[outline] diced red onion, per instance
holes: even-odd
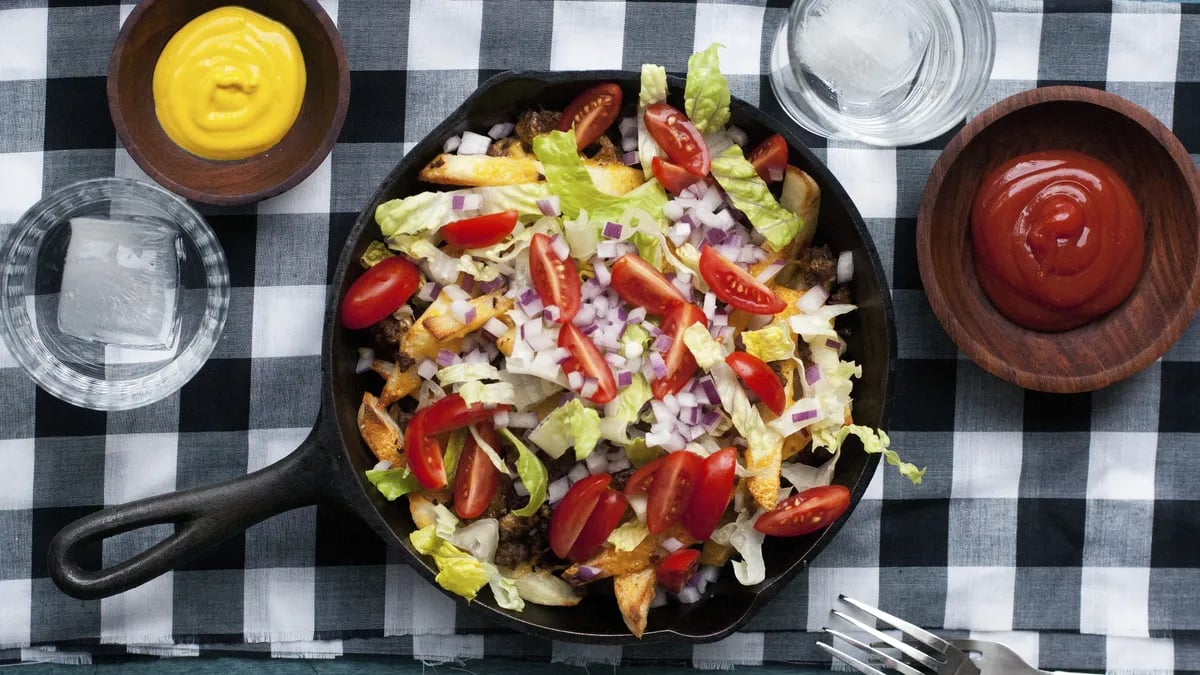
[[[418,298],[426,302],[433,302],[437,297],[441,289],[437,283],[433,282],[426,282],[421,288],[417,295]]]
[[[853,279],[854,269],[853,255],[851,251],[844,251],[839,254],[837,261],[837,282],[843,284]]]
[[[721,230],[713,228],[705,230],[704,237],[704,242],[715,246],[721,244],[726,238],[726,233]]]
[[[621,224],[610,221],[603,226],[602,231],[603,236],[610,239],[619,239],[623,233],[623,227]]]
[[[662,211],[664,216],[673,221],[678,221],[684,217],[684,207],[675,200],[671,200],[664,205]]]
[[[566,477],[573,483],[583,479],[590,475],[587,467],[583,462],[578,462],[572,466]]]
[[[477,291],[482,294],[487,294],[502,289],[507,283],[506,277],[498,276],[496,278],[485,282],[477,282],[476,287]]]
[[[829,296],[828,292],[822,285],[817,285],[812,287],[806,291],[796,303],[797,308],[806,313],[812,313],[816,311],[825,303]]]
[[[529,490],[521,480],[518,479],[513,482],[513,490],[515,495],[519,497],[525,497],[529,496]]]
[[[456,299],[451,302],[450,307],[450,313],[455,319],[464,324],[468,323],[474,318],[475,310],[474,306],[469,301]]]
[[[819,413],[819,411],[815,409],[801,411],[791,414],[791,421],[794,423],[798,423],[813,419],[815,419]]]
[[[450,350],[442,349],[437,354],[435,361],[438,365],[443,367],[453,365],[459,361],[459,356]]]
[[[439,364],[433,360],[425,359],[417,366],[417,372],[420,377],[425,380],[432,380],[439,369]]]
[[[700,425],[694,425],[687,428],[685,435],[688,441],[693,441],[701,437],[706,433],[706,429]]]
[[[672,394],[667,394],[662,398],[662,402],[670,412],[672,416],[676,416],[680,411],[681,407],[676,397]]]
[[[482,327],[484,331],[493,336],[498,338],[504,336],[508,331],[508,326],[502,321],[495,317],[491,317],[488,321],[484,323]]]
[[[711,154],[715,157],[734,144],[731,138],[723,129],[707,136],[705,140]]]
[[[705,429],[711,431],[720,423],[720,416],[718,413],[710,411],[703,414],[701,418],[700,423]]]
[[[691,275],[686,275],[681,273],[673,281],[674,286],[683,294],[685,298],[690,298],[692,295],[692,290]]]
[[[665,334],[659,334],[654,340],[651,345],[651,350],[658,352],[665,352],[669,350],[673,341],[671,337]]]
[[[784,169],[776,166],[768,167],[768,177],[773,182],[778,182],[784,180]]]
[[[731,125],[726,130],[726,132],[733,143],[740,146],[744,146],[748,140],[746,133],[741,129],[735,125]]]
[[[542,214],[546,216],[557,216],[561,214],[560,198],[556,195],[551,195],[549,197],[537,200],[536,203]]]
[[[666,377],[667,373],[667,367],[661,354],[657,352],[651,352],[648,361],[654,379],[660,379]]]
[[[712,227],[726,232],[735,226],[736,222],[732,213],[729,209],[724,209],[715,213]]]
[[[618,353],[608,353],[604,355],[605,360],[611,367],[616,368],[625,365],[625,357],[624,357]]]
[[[711,377],[706,376],[700,380],[700,384],[709,404],[717,404],[720,400],[719,394],[714,382]]]
[[[636,136],[637,126],[636,118],[632,117],[625,117],[621,119],[618,128],[622,137]]]
[[[453,136],[445,140],[443,147],[443,152],[448,153],[454,153],[459,147],[462,139],[458,136]]]
[[[529,304],[536,300],[540,300],[536,290],[532,288],[528,288],[523,291],[518,298],[518,304],[522,305]]]
[[[358,348],[359,357],[356,363],[355,370],[355,374],[362,374],[371,369],[375,359],[375,354],[373,349],[367,348]]]
[[[607,458],[603,452],[595,450],[585,458],[585,462],[587,469],[590,474],[607,473],[609,463]]]
[[[645,321],[647,314],[647,310],[642,307],[638,307],[629,311],[627,320],[630,325],[640,324]]]
[[[562,260],[569,258],[570,250],[568,242],[561,236],[556,235],[552,240],[552,250],[555,256]]]
[[[570,481],[565,475],[549,484],[547,490],[547,498],[549,503],[553,505],[561,501],[568,491],[570,487]]]
[[[716,332],[714,339],[728,344],[734,340],[736,330],[731,326],[721,326],[713,325]]]
[[[499,123],[492,126],[487,135],[494,139],[501,139],[507,137],[514,131],[515,125],[512,123],[504,122],[506,123]]]
[[[491,140],[488,136],[482,135],[469,131],[464,131],[459,147],[457,149],[457,154],[462,155],[485,155],[490,145]]]
[[[626,156],[631,155],[635,158],[634,164],[636,161],[637,155],[636,151],[638,146],[636,137],[632,137],[628,138],[623,138],[621,144],[621,149],[625,152]]]
[[[744,245],[746,240],[742,233],[737,231],[729,232],[725,245],[729,247],[732,250],[738,250]]]
[[[575,317],[572,321],[576,326],[580,326],[589,325],[595,322],[596,316],[596,311],[594,306],[590,304],[584,304],[578,311]]]
[[[685,547],[684,546],[683,542],[674,537],[670,537],[663,541],[661,545],[664,549],[671,553],[673,553]]]
[[[551,305],[543,308],[543,316],[547,321],[557,322],[560,317],[561,311],[557,306]]]
[[[582,397],[589,399],[596,394],[599,384],[598,380],[589,377],[585,379],[579,390]]]
[[[607,266],[597,260],[593,265],[594,277],[598,284],[603,287],[608,287],[611,283],[611,272]]]
[[[622,387],[631,386],[633,379],[633,373],[628,370],[620,370],[615,373],[615,377],[618,387]]]
[[[688,198],[699,200],[709,191],[709,187],[706,181],[699,181],[681,190],[681,196],[685,196]]]
[[[728,325],[729,320],[729,316],[726,314],[721,312],[717,312],[712,316],[711,322],[713,326],[723,327]]]
[[[595,579],[602,571],[601,569],[593,566],[581,565],[576,568],[577,575],[581,580],[588,581]]]
[[[701,414],[699,408],[695,407],[689,407],[681,409],[680,420],[690,425],[698,424],[700,420]]]
[[[843,349],[844,345],[841,341],[831,338],[827,338],[826,342],[826,346],[831,348],[840,352]]]

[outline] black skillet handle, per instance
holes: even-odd
[[[107,597],[145,583],[267,518],[291,509],[336,499],[336,487],[345,469],[337,464],[337,456],[328,451],[317,429],[292,454],[265,468],[229,482],[161,495],[101,510],[71,523],[62,529],[51,542],[47,560],[49,575],[64,592],[81,600]],[[79,562],[79,550],[82,544],[150,525],[174,523],[175,533],[148,549],[111,567],[95,570],[84,569]]]

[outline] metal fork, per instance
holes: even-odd
[[[840,600],[919,644],[915,644],[885,633],[838,609],[831,610],[833,615],[871,636],[874,641],[869,644],[838,630],[826,627],[827,633],[865,652],[869,659],[906,675],[1034,675],[1052,672],[1037,669],[1029,665],[1018,655],[1003,644],[979,640],[946,640],[884,611],[841,594]],[[865,675],[886,675],[880,669],[850,654],[824,642],[818,642],[817,646]]]

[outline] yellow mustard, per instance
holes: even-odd
[[[201,157],[218,160],[243,159],[265,151],[282,139],[298,117],[304,95],[307,74],[298,40],[286,26],[263,15],[238,6],[224,6],[205,13],[190,21],[169,40],[156,64],[153,80],[153,94],[157,117],[168,137],[182,148]]]

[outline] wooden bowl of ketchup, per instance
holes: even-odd
[[[1093,391],[1133,375],[1161,357],[1185,330],[1200,304],[1200,174],[1180,141],[1148,111],[1119,96],[1091,88],[1062,86],[1035,89],[1002,100],[971,120],[952,140],[933,167],[918,214],[917,245],[921,277],[933,311],[958,348],[988,372],[1028,389],[1060,393]]]

